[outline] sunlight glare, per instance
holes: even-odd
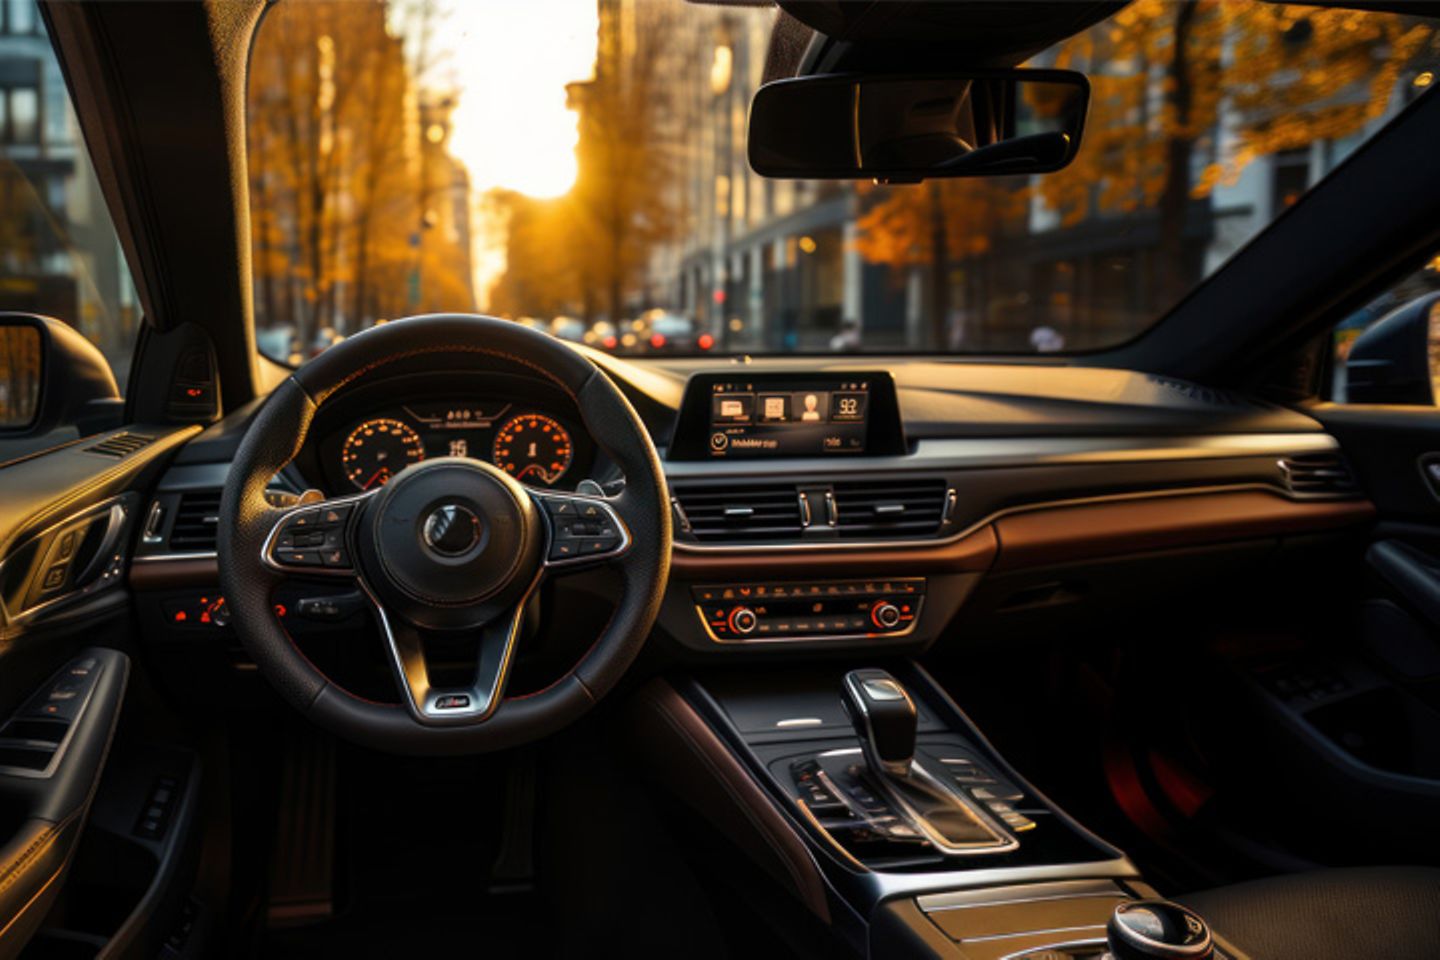
[[[446,57],[436,65],[441,76],[453,81],[459,95],[449,149],[468,169],[473,193],[478,196],[494,188],[510,189],[538,198],[559,196],[572,187],[576,174],[577,115],[566,107],[566,83],[591,77],[595,56],[597,17],[595,0],[443,0],[434,44]]]

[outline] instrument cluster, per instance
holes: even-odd
[[[576,433],[560,415],[525,402],[497,398],[416,401],[378,409],[343,424],[321,443],[320,454],[323,468],[336,492],[365,491],[382,486],[408,465],[439,457],[466,457],[491,463],[525,484],[545,488],[573,489],[593,459],[588,442],[577,444]]]

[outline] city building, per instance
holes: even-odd
[[[47,314],[75,326],[101,349],[123,385],[139,315],[135,290],[95,175],[88,160],[61,72],[34,0],[0,1],[0,152],[5,162],[0,170],[0,309]]]

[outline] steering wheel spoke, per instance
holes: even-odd
[[[364,591],[380,626],[406,708],[417,721],[429,725],[478,724],[488,719],[501,704],[514,656],[526,603],[539,583],[539,577],[521,601],[483,625],[468,631],[438,631],[421,628],[387,612],[384,605],[367,587]],[[437,654],[437,648],[447,648],[449,655],[455,655],[455,648],[467,648],[473,644],[474,667],[468,682],[448,685],[436,683],[427,654]],[[466,658],[472,655],[468,648],[460,652]]]
[[[615,560],[625,555],[633,543],[629,527],[622,517],[616,501],[603,497],[533,490],[528,491],[546,520],[549,536],[544,566],[548,572],[559,574]]]
[[[352,533],[358,516],[366,501],[374,495],[372,491],[356,495],[340,497],[298,505],[280,512],[271,526],[262,548],[262,561],[268,567],[283,574],[295,576],[354,577],[356,573],[356,555]]]

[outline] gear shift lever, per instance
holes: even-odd
[[[1107,939],[1110,955],[1116,960],[1209,960],[1214,956],[1213,940],[1208,926],[1198,914],[1178,904],[1163,900],[1126,901],[1117,906],[1107,926]]]
[[[909,775],[916,744],[917,716],[915,705],[902,685],[886,671],[877,669],[862,669],[846,673],[843,684],[844,704],[859,737],[866,762],[874,770],[902,779]]]
[[[854,764],[844,773],[826,771],[832,776],[857,777],[856,771],[868,771],[878,791],[892,800],[891,807],[932,843],[949,854],[1019,846],[1018,842],[985,822],[955,790],[945,786],[919,764],[914,763],[918,721],[916,705],[902,684],[883,669],[860,669],[845,674],[842,685],[842,700],[860,741],[864,765]]]

